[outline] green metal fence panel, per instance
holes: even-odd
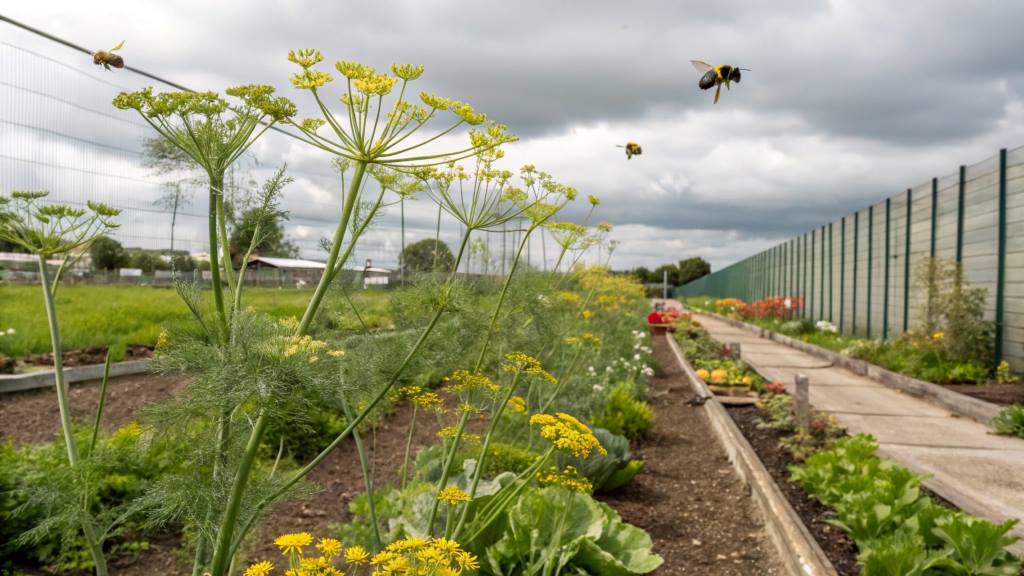
[[[931,256],[960,261],[967,283],[986,290],[985,318],[997,322],[1000,358],[1008,360],[1015,369],[1024,369],[1024,146],[970,165],[960,166],[956,172],[929,180],[871,206],[815,228],[677,289],[677,296],[736,297],[749,301],[769,296],[804,297],[804,318],[837,320],[843,332],[865,336],[893,336],[920,325],[926,291],[917,278],[922,264]]]

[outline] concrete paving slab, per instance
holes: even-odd
[[[838,367],[823,368],[821,359],[704,315],[697,315],[698,319],[713,337],[722,342],[740,342],[744,359],[761,370],[765,377],[784,382],[791,388],[796,373],[807,374],[811,380],[810,401],[814,408],[831,412],[852,433],[865,432],[879,440],[881,454],[917,472],[932,476],[926,484],[938,494],[969,513],[999,521],[1009,518],[1024,519],[1024,440],[992,435],[985,426],[969,418],[957,417],[942,407],[885,386],[875,381]],[[1014,533],[1024,536],[1024,526],[1018,526]],[[1024,545],[1017,545],[1017,552],[1024,550]]]

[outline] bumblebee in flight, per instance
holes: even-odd
[[[122,41],[108,51],[102,50],[93,53],[93,62],[94,64],[103,66],[106,70],[110,70],[112,67],[120,69],[125,67],[123,58],[119,55],[115,54],[114,52],[122,48],[124,44],[124,41]]]
[[[625,148],[625,152],[628,160],[634,155],[642,155],[642,151],[641,147],[638,143],[632,142],[627,142],[625,146],[621,145],[617,145],[616,147]]]
[[[728,91],[731,82],[739,83],[741,79],[741,70],[750,71],[746,68],[741,68],[726,64],[716,66],[712,66],[703,61],[695,60],[691,60],[691,63],[701,76],[698,85],[702,90],[709,90],[713,85],[716,89],[714,101],[717,105],[720,95],[720,88],[724,84]]]

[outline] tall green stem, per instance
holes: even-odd
[[[227,233],[226,222],[226,215],[223,186],[223,181],[221,187],[218,192],[217,197],[217,218],[220,237],[221,255],[223,269],[228,286],[229,293],[234,293],[235,281],[233,269],[233,263],[231,258],[229,237]]]
[[[431,333],[445,311],[443,307],[437,310],[431,320],[420,335],[413,347],[406,355],[385,386],[330,444],[279,488],[256,504],[254,512],[236,538],[230,542],[230,555],[233,555],[242,538],[251,528],[253,523],[263,509],[285,493],[314,469],[366,418],[387,395],[397,382],[412,359],[417,353]],[[450,287],[457,277],[456,271],[465,251],[468,239],[468,233],[463,236],[455,262],[456,265],[449,276],[446,286]],[[221,534],[226,530],[227,526],[225,523],[221,528]],[[240,481],[240,477],[236,477],[236,484]]]
[[[223,327],[227,328],[227,319],[221,282],[217,225],[217,194],[223,183],[223,176],[219,179],[210,173],[209,190],[208,231],[210,268],[215,304]]]
[[[356,446],[361,468],[368,501],[369,513],[373,531],[375,551],[379,551],[382,547],[382,543],[379,528],[374,497],[373,483],[367,458],[361,435],[357,429],[354,429],[352,433]],[[341,400],[343,409],[346,419],[352,420],[354,417],[348,402],[342,396]]]
[[[473,372],[479,372],[481,368],[501,309],[513,277],[516,271],[524,247],[530,234],[536,227],[531,227],[524,233],[513,260],[491,317],[490,323]],[[450,447],[446,452],[441,474],[437,487],[437,494],[446,486],[464,428],[469,417],[469,412],[462,412]],[[431,511],[426,529],[432,533],[439,506],[439,501],[436,497],[433,502]]]
[[[45,254],[38,255],[41,282],[49,327],[54,363],[54,374],[62,432],[65,440],[69,464],[72,468],[78,465],[79,457],[71,417],[67,386],[64,375],[62,359],[62,346],[57,316],[49,279]],[[87,504],[82,515],[82,529],[92,558],[96,567],[96,576],[106,576],[108,572],[101,545],[96,535]]]
[[[324,271],[300,322],[297,332],[300,336],[308,333],[311,324],[326,293],[330,283],[337,273],[337,269],[345,262],[338,263],[338,257],[353,210],[357,200],[358,194],[367,166],[366,162],[356,162],[355,171],[343,204],[343,209]]]
[[[211,571],[214,576],[225,576],[231,560],[229,552],[233,541],[234,531],[243,498],[259,448],[260,440],[269,422],[269,417],[265,411],[260,413],[255,424],[236,474],[236,478],[223,517],[220,530],[217,537]]]
[[[469,499],[471,500],[475,497],[482,475],[487,455],[488,449],[502,414],[510,399],[514,393],[522,372],[517,371],[511,383],[507,392],[491,419],[478,456],[476,465],[469,492]],[[455,535],[459,533],[466,519],[469,505],[463,507],[458,521],[454,530]]]
[[[400,487],[404,489],[406,487],[408,476],[409,460],[418,411],[418,406],[413,402],[413,413],[410,421],[409,430],[407,436],[403,461],[401,481]]]

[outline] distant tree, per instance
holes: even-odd
[[[711,266],[707,261],[700,257],[692,257],[681,261],[678,263],[678,271],[676,285],[684,285],[706,275],[710,274],[711,270]]]
[[[407,272],[429,272],[434,270],[436,260],[437,271],[450,272],[454,264],[455,259],[450,249],[444,242],[429,238],[408,245],[402,253],[400,265],[405,267]]]
[[[129,257],[120,242],[108,237],[102,237],[95,240],[92,244],[89,250],[92,262],[92,265],[95,270],[112,270],[127,266],[129,261]]]
[[[651,271],[645,267],[641,266],[633,269],[632,273],[642,282],[650,282]]]
[[[266,222],[266,214],[258,207],[244,210],[235,221],[230,234],[229,245],[232,258],[236,264],[243,264],[237,261],[243,258],[249,247],[257,227],[262,222],[260,233],[261,239],[257,244],[253,252],[260,255],[293,258],[298,257],[299,249],[295,244],[287,240],[282,222],[284,218],[283,212],[270,222]]]
[[[199,167],[186,153],[166,139],[161,137],[146,139],[143,143],[142,164],[147,168],[151,169],[155,175],[169,178],[161,184],[161,195],[153,202],[156,206],[172,211],[170,237],[170,250],[174,252],[174,242],[177,212],[191,204],[194,187],[201,185],[202,181],[198,178],[196,172]]]
[[[140,250],[131,254],[130,261],[131,267],[141,269],[144,274],[153,274],[155,270],[164,270],[169,269],[169,264],[161,258],[160,254],[156,251],[150,250]]]

